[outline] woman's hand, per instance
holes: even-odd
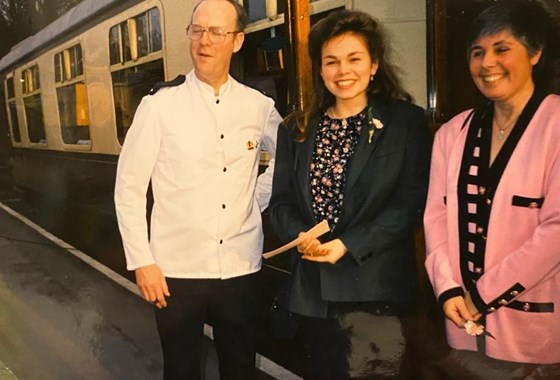
[[[301,258],[309,261],[320,262],[325,262],[329,263],[334,264],[342,258],[346,253],[347,249],[343,242],[339,238],[322,244],[315,245],[311,245],[315,250],[307,250],[304,252],[299,251],[304,254]]]
[[[444,302],[443,307],[443,311],[446,317],[454,323],[458,328],[463,328],[465,323],[470,320],[474,322],[475,318],[468,309],[465,300],[462,296],[457,296],[451,298]]]
[[[471,297],[469,292],[468,291],[465,297],[465,302],[468,312],[473,315],[474,319],[474,320],[478,320],[482,315],[478,310],[474,304]]]
[[[299,253],[303,254],[305,256],[317,256],[322,255],[327,253],[323,250],[318,250],[318,248],[322,243],[316,238],[308,238],[297,245],[297,249]],[[304,234],[302,231],[299,235],[300,236]]]

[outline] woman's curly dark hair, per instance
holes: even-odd
[[[399,100],[411,101],[412,97],[402,86],[397,75],[397,69],[386,57],[387,41],[385,34],[379,22],[368,14],[360,11],[340,10],[331,13],[313,26],[309,34],[309,53],[312,65],[313,95],[309,107],[305,110],[292,115],[296,120],[300,139],[304,139],[306,134],[306,126],[310,117],[319,113],[334,105],[335,98],[326,87],[321,76],[321,66],[322,50],[326,43],[334,38],[347,33],[362,37],[366,45],[372,61],[377,62],[378,67],[374,80],[370,82],[367,93],[376,97],[381,101],[390,103]]]

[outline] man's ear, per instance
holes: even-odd
[[[244,34],[243,32],[239,32],[238,34],[237,32],[234,38],[234,42],[233,53],[234,53],[238,52],[241,48],[243,44],[244,40]]]

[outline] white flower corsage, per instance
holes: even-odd
[[[371,143],[372,141],[373,136],[376,131],[379,130],[383,129],[384,125],[381,121],[375,118],[372,118],[369,124],[368,137],[368,143]]]
[[[494,339],[496,338],[491,334],[491,333],[487,331],[483,325],[477,323],[477,322],[470,320],[468,320],[464,325],[465,330],[467,334],[472,335],[470,336],[486,335]]]

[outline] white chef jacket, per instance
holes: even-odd
[[[277,131],[281,118],[274,106],[273,100],[229,77],[216,96],[212,87],[198,79],[192,70],[182,85],[160,89],[156,94],[144,97],[136,112],[133,122],[127,134],[118,163],[115,193],[115,201],[118,221],[123,241],[128,271],[157,262],[165,277],[182,278],[230,278],[255,272],[260,269],[263,241],[261,213],[268,205],[271,190]],[[146,216],[146,192],[151,178],[154,198],[149,237]],[[258,176],[261,149],[268,151],[272,157],[269,166],[263,175]]]

